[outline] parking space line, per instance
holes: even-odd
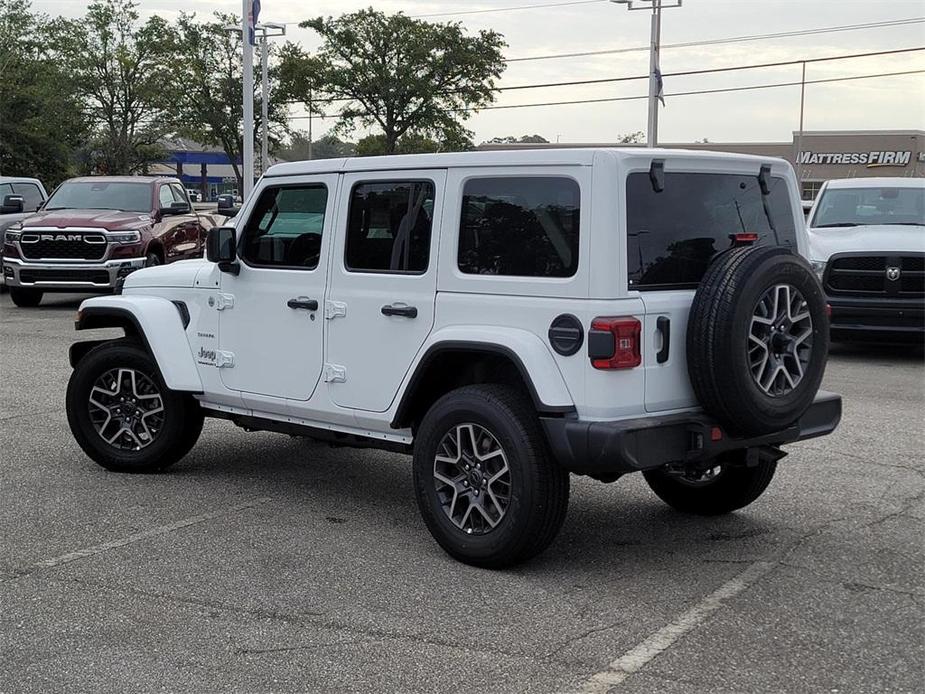
[[[152,528],[101,544],[81,549],[56,557],[40,561],[33,564],[19,575],[27,574],[37,570],[52,568],[58,566],[84,558],[100,554],[137,542],[169,533],[177,530],[264,504],[272,500],[272,497],[261,497],[229,507],[222,510],[193,516],[168,524]]]
[[[581,691],[586,694],[603,694],[616,685],[620,684],[630,675],[638,671],[671,646],[683,636],[701,624],[722,606],[725,601],[739,594],[757,581],[777,565],[778,561],[758,561],[753,563],[745,570],[725,583],[694,606],[682,614],[673,622],[663,627],[618,658],[612,661],[606,669],[592,676],[585,684]]]

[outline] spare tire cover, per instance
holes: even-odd
[[[819,283],[806,260],[786,248],[773,246],[733,248],[716,257],[701,282],[691,306],[687,332],[687,359],[690,381],[701,405],[736,435],[760,435],[786,428],[797,420],[812,403],[823,376],[828,352],[829,329],[825,296]]]

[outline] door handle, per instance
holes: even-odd
[[[419,312],[415,306],[394,305],[386,305],[381,308],[381,313],[386,316],[400,316],[410,318],[416,318]]]
[[[294,309],[306,309],[310,311],[314,311],[318,309],[319,305],[318,301],[316,300],[305,297],[297,297],[287,301],[287,307]]]
[[[657,331],[661,334],[662,340],[661,348],[658,352],[656,358],[658,363],[664,363],[669,359],[670,343],[670,319],[666,316],[659,316],[657,319]]]

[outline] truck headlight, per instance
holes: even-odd
[[[110,242],[127,244],[140,242],[140,231],[129,231],[127,232],[120,232],[110,233],[106,236]]]
[[[21,230],[17,230],[7,229],[4,233],[4,243],[12,244],[18,241],[21,235]]]
[[[813,270],[819,279],[821,282],[825,272],[827,261],[820,261],[812,260],[811,265]]]

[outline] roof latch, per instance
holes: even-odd
[[[649,171],[649,176],[653,190],[657,193],[662,192],[665,187],[664,160],[652,160]]]

